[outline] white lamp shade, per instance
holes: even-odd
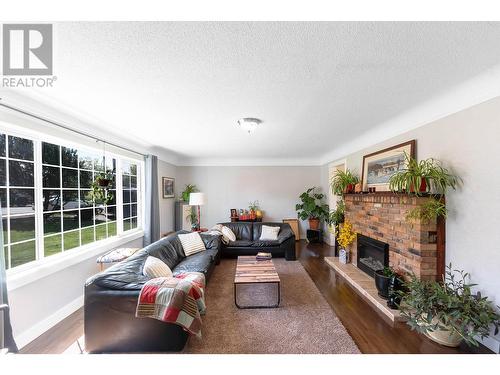
[[[196,193],[190,193],[189,204],[194,206],[205,205],[206,203],[206,197],[204,193],[198,193],[200,192]]]

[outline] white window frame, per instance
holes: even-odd
[[[60,137],[27,130],[17,125],[10,124],[4,121],[0,121],[0,133],[6,134],[6,142],[8,142],[8,135],[32,140],[34,145],[34,158],[35,224],[36,259],[28,263],[11,268],[6,271],[7,276],[11,278],[16,275],[61,263],[69,264],[74,262],[69,261],[71,257],[80,258],[86,255],[95,254],[95,250],[101,252],[106,250],[102,248],[112,248],[126,242],[142,237],[144,225],[143,219],[144,201],[144,169],[145,165],[144,158],[134,158],[130,156],[106,150],[106,156],[110,156],[116,159],[116,208],[117,234],[118,235],[67,250],[63,250],[59,253],[44,258],[43,204],[42,157],[42,142],[50,143],[61,146],[97,153],[103,153],[102,147],[93,147]],[[123,227],[122,171],[120,167],[123,159],[138,165],[137,187],[138,191],[137,214],[137,228],[124,232]]]

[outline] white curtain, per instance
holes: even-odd
[[[158,187],[159,183],[158,176],[158,160],[156,156],[150,155],[146,156],[145,171],[145,226],[144,247],[160,239],[160,225],[159,218],[160,220],[159,207],[159,192]]]

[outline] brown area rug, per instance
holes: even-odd
[[[203,319],[202,338],[191,337],[182,353],[236,353],[240,354],[253,353],[324,353],[333,354],[337,353],[348,354],[361,353],[356,345],[302,266],[299,261],[286,261],[282,259],[273,259],[281,281],[281,307],[269,309],[239,309],[234,305],[233,283],[236,265],[236,260],[224,259],[215,269],[208,284],[206,296],[207,312]],[[242,304],[254,299],[263,304],[266,298],[274,298],[273,290],[255,289],[238,290],[242,297],[237,301]]]

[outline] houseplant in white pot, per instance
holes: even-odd
[[[406,282],[400,305],[401,315],[406,318],[411,328],[425,334],[434,341],[446,346],[457,347],[463,340],[469,345],[478,346],[478,338],[484,338],[490,336],[491,328],[495,327],[494,331],[497,335],[500,324],[500,316],[491,302],[487,297],[482,297],[479,292],[473,294],[472,289],[476,284],[467,284],[468,274],[461,270],[452,270],[451,263],[447,268],[446,273],[442,282],[418,280],[415,275],[411,275],[410,280]]]

